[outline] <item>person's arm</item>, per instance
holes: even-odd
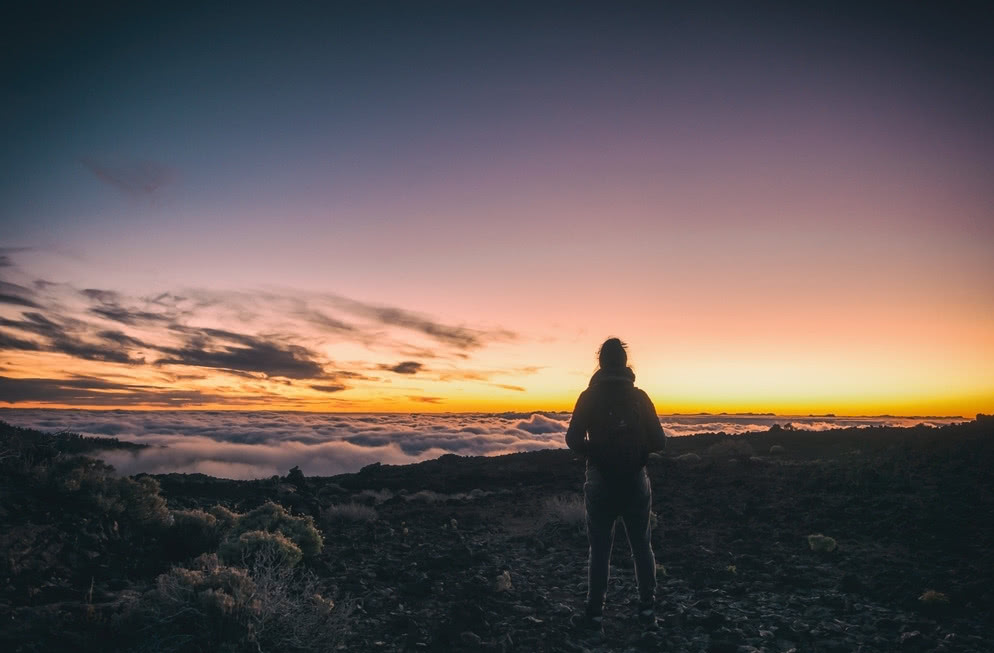
[[[579,397],[574,408],[565,438],[567,446],[572,450],[582,456],[586,456],[588,452],[588,442],[586,438],[588,423],[586,391],[583,391]]]
[[[660,423],[658,415],[654,406],[647,394],[643,390],[642,394],[644,399],[646,414],[645,416],[647,428],[647,433],[650,452],[664,450],[666,435]]]

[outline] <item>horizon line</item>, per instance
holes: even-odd
[[[121,408],[54,407],[38,406],[30,407],[0,406],[0,410],[33,410],[105,412],[191,412],[293,413],[339,415],[484,415],[553,413],[560,414],[573,414],[570,410],[537,409],[531,410],[479,411],[360,411],[356,410],[346,411],[297,409],[288,408],[274,409],[252,408],[187,408],[183,407],[147,408],[138,407]],[[768,411],[756,412],[687,412],[656,413],[660,417],[767,417],[807,419],[812,418],[841,419],[957,419],[971,421],[986,413],[979,412],[973,417],[958,415],[904,415],[889,413],[874,414],[796,413],[777,413]]]

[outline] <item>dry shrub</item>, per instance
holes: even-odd
[[[190,568],[176,567],[157,579],[155,589],[145,594],[133,609],[142,624],[141,649],[162,652],[189,651],[317,651],[334,650],[347,628],[351,612],[351,604],[340,605],[322,596],[316,577],[309,573],[298,574],[283,561],[282,554],[274,547],[262,546],[249,569],[224,566],[214,554],[198,556]]]
[[[217,528],[221,531],[225,532],[233,528],[240,515],[219,504],[208,510],[209,514],[215,518]]]
[[[356,503],[348,503],[331,505],[322,512],[322,520],[326,523],[333,523],[345,521],[350,522],[374,522],[377,518],[377,513],[375,509],[369,506]]]
[[[571,525],[585,523],[586,514],[583,496],[564,495],[546,499],[543,505],[542,524],[553,523]]]
[[[299,548],[303,556],[310,557],[319,554],[323,547],[323,540],[320,533],[315,526],[313,518],[309,515],[297,516],[289,514],[282,505],[270,501],[240,516],[234,513],[234,522],[224,541],[236,541],[246,532],[259,531],[281,534]]]
[[[164,537],[164,542],[171,557],[176,558],[184,558],[202,553],[215,551],[218,546],[221,534],[218,528],[218,520],[213,515],[201,510],[175,510],[170,512],[172,519],[172,525]]]
[[[750,458],[755,456],[754,448],[744,439],[733,437],[720,440],[707,448],[706,453],[709,457],[716,458]]]
[[[931,606],[944,605],[950,602],[949,598],[946,594],[931,589],[925,591],[918,599],[922,604]]]
[[[303,557],[301,549],[292,541],[280,533],[257,530],[242,533],[237,539],[229,538],[220,546],[219,555],[221,560],[230,563],[239,563],[250,565],[264,552],[271,554],[285,566],[291,567],[297,564]]]
[[[813,534],[808,536],[808,543],[811,550],[815,552],[833,552],[837,547],[837,543],[834,538],[820,534]]]
[[[391,490],[387,489],[375,490],[367,489],[360,492],[355,495],[353,501],[371,505],[377,505],[393,499],[395,495]]]
[[[100,461],[80,456],[69,456],[59,455],[44,464],[36,465],[30,469],[28,486],[35,485],[51,500],[65,509],[81,513],[95,512],[108,521],[118,521],[122,528],[135,527],[146,530],[165,528],[170,522],[166,501],[159,494],[160,487],[156,480],[145,475],[137,478],[115,476],[113,467]]]
[[[259,608],[253,623],[260,650],[327,651],[335,649],[349,625],[353,607],[350,601],[335,601],[324,596],[317,578],[310,572],[298,574],[291,568],[279,563],[279,554],[274,550],[261,550],[251,570],[251,576],[256,585]]]
[[[431,504],[447,500],[450,496],[429,490],[421,490],[411,494],[402,495],[405,501],[412,502],[422,502]]]
[[[236,513],[218,504],[206,511],[201,510],[173,511],[171,515],[172,525],[165,537],[166,550],[176,559],[186,558],[197,554],[218,551],[225,562],[237,562],[253,557],[260,544],[268,541],[279,551],[284,551],[286,560],[295,564],[302,557],[311,557],[319,554],[323,547],[323,540],[311,516],[292,516],[283,506],[270,501],[244,514]]]
[[[409,494],[403,494],[401,495],[405,501],[412,502],[437,503],[451,501],[475,501],[494,494],[494,492],[484,490],[476,488],[467,493],[458,493],[446,494],[440,493],[430,490],[422,490]]]

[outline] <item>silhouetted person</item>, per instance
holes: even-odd
[[[584,487],[587,532],[589,541],[588,592],[584,610],[571,618],[575,626],[599,631],[602,627],[602,615],[608,582],[615,521],[619,516],[623,519],[634,561],[639,593],[638,620],[647,626],[656,626],[655,610],[656,566],[650,540],[651,485],[645,468],[649,453],[664,448],[665,436],[652,402],[645,392],[634,386],[635,373],[627,365],[626,345],[617,338],[610,338],[603,343],[598,353],[599,367],[577,401],[566,436],[568,447],[586,458],[586,480]]]

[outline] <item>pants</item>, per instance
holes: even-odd
[[[613,546],[615,522],[619,516],[623,519],[634,563],[640,599],[643,603],[651,603],[654,599],[656,584],[656,566],[650,539],[651,486],[645,468],[629,481],[608,483],[598,468],[590,465],[587,470],[584,488],[586,515],[586,525],[589,543],[587,611],[597,616],[602,612],[608,584],[611,553]]]

